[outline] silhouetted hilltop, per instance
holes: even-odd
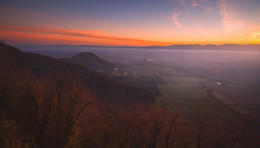
[[[89,52],[81,52],[83,53],[79,53],[74,56],[70,58],[66,58],[62,59],[62,60],[67,62],[80,64],[85,66],[91,69],[95,70],[112,69],[113,69],[117,66],[105,60],[100,58],[94,54]]]
[[[55,79],[58,75],[63,75],[63,77],[79,77],[84,86],[88,88],[86,91],[100,99],[110,101],[108,102],[118,101],[121,103],[128,103],[136,101],[153,101],[154,97],[151,94],[144,90],[130,86],[129,85],[117,82],[98,73],[80,65],[71,63],[67,63],[50,57],[29,53],[26,53],[7,45],[0,43],[0,74],[2,75],[0,79],[13,79],[11,78],[4,78],[9,75],[16,74],[23,78],[24,74],[24,79],[28,79],[25,73],[30,73],[28,74],[34,76],[39,79],[42,76],[47,76],[51,79]],[[72,58],[76,63],[78,58],[78,60],[87,64],[91,61],[91,67],[97,67],[95,68],[106,67],[113,67],[114,65],[105,61],[90,53],[81,53]]]

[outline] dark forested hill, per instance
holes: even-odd
[[[67,62],[80,64],[85,66],[91,69],[98,70],[109,69],[113,69],[117,66],[99,57],[92,53],[88,52],[81,52],[83,53],[79,53],[74,56],[70,58],[66,58],[62,59],[62,60]]]
[[[99,57],[92,53],[88,52],[81,52],[83,53],[79,53],[74,56],[70,58],[64,58],[60,60],[70,63],[73,63],[81,65],[95,71],[100,73],[106,76],[111,77],[119,76],[120,78],[122,75],[122,73],[115,64],[109,62]]]
[[[31,73],[29,74],[36,77],[46,76],[50,77],[50,79],[59,75],[68,76],[68,75],[80,77],[81,81],[86,88],[89,88],[85,91],[88,91],[96,97],[110,101],[119,101],[122,103],[128,103],[139,100],[140,101],[153,101],[153,96],[144,90],[129,86],[125,84],[120,83],[113,80],[95,72],[83,66],[71,63],[68,63],[45,56],[30,53],[26,53],[19,50],[10,46],[4,44],[0,44],[0,58],[1,74],[13,75],[11,73],[19,74],[22,79],[23,75],[25,79],[27,79],[25,73]],[[71,58],[72,62],[82,62],[89,67],[95,69],[103,68],[114,67],[114,65],[104,60],[99,58],[93,54],[89,53],[81,53]],[[0,79],[6,79],[3,75]]]
[[[44,56],[30,53],[26,53],[5,44],[0,44],[0,147],[54,147],[58,148],[67,147],[104,147],[110,140],[106,140],[110,133],[123,133],[122,131],[118,132],[113,125],[121,123],[124,118],[118,118],[117,114],[121,113],[120,108],[125,110],[136,104],[150,104],[147,102],[153,102],[154,96],[144,90],[140,89],[121,83],[109,78],[78,64],[68,63],[59,60]],[[132,109],[130,109],[128,116],[125,112],[121,117],[131,117]],[[100,143],[100,138],[104,139],[100,146],[96,146]]]

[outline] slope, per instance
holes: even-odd
[[[92,53],[88,52],[81,52],[83,53],[79,53],[74,56],[70,58],[68,58],[62,59],[62,60],[67,62],[80,64],[85,66],[91,69],[98,70],[109,69],[113,69],[117,66],[99,57]]]
[[[0,73],[17,73],[23,75],[25,68],[28,74],[29,73],[37,77],[43,76],[47,76],[55,78],[54,76],[56,76],[60,73],[73,76],[79,75],[84,86],[88,87],[87,91],[98,98],[103,100],[112,101],[118,101],[125,104],[137,101],[147,102],[153,101],[154,97],[153,95],[146,91],[138,88],[133,87],[123,83],[117,82],[98,73],[78,64],[68,63],[49,57],[30,53],[26,53],[19,50],[10,46],[4,44],[0,44]],[[95,59],[94,61],[98,59],[98,63],[99,67],[103,67],[101,65],[105,63],[106,67],[109,65],[112,66],[114,65],[108,63],[101,60],[97,57],[90,54],[83,54],[83,56],[90,55],[92,60]],[[5,78],[0,76],[0,79],[7,79]],[[77,56],[82,56],[81,54]],[[26,75],[24,77],[26,80]]]

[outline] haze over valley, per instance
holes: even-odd
[[[150,89],[161,95],[161,98],[168,95],[177,96],[166,91],[168,89],[177,93],[182,97],[194,97],[189,90],[185,91],[186,87],[197,87],[212,97],[216,97],[221,102],[227,106],[231,110],[259,118],[259,107],[260,65],[260,55],[259,46],[251,47],[249,51],[247,46],[229,45],[222,47],[215,46],[211,49],[208,49],[203,46],[198,46],[195,48],[191,48],[191,46],[184,46],[180,49],[165,47],[147,47],[143,48],[137,47],[117,47],[73,46],[66,47],[64,44],[63,46],[40,46],[36,52],[58,58],[65,56],[70,56],[78,52],[83,52],[90,51],[115,64],[116,65],[109,68],[113,71],[117,66],[119,71],[114,73],[114,77],[119,80],[130,84]],[[183,88],[183,92],[178,90]],[[70,49],[73,48],[73,53]],[[112,73],[110,76],[113,77]],[[243,49],[243,47],[248,49]]]
[[[11,148],[115,148],[260,148],[260,142],[260,18],[260,0],[99,0],[79,0],[73,1],[41,0],[9,0],[0,2],[0,147]]]

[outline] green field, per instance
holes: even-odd
[[[187,122],[193,120],[194,114],[211,114],[211,116],[215,116],[227,119],[228,118],[232,118],[236,116],[215,98],[209,95],[209,92],[199,84],[208,80],[197,76],[195,76],[190,73],[167,66],[144,62],[144,63],[125,65],[124,70],[128,72],[134,72],[136,77],[128,80],[129,83],[134,84],[141,87],[151,85],[149,86],[157,87],[160,92],[160,96],[157,97],[155,104],[159,105],[166,100],[171,104],[173,104],[172,110],[177,110],[183,117]]]
[[[180,113],[182,113],[184,117],[188,117],[185,119],[189,120],[193,113],[200,112],[199,110],[203,110],[203,112],[212,114],[214,116],[218,116],[232,118],[233,114],[226,108],[214,98],[211,97],[208,93],[205,88],[198,84],[207,80],[197,77],[193,76],[189,76],[185,73],[184,72],[181,76],[181,72],[179,72],[178,75],[163,77],[163,79],[169,84],[167,85],[159,85],[158,87],[162,94],[163,95],[157,98],[157,103],[159,103],[161,99],[162,100],[166,99],[172,101],[172,102],[176,107]]]

